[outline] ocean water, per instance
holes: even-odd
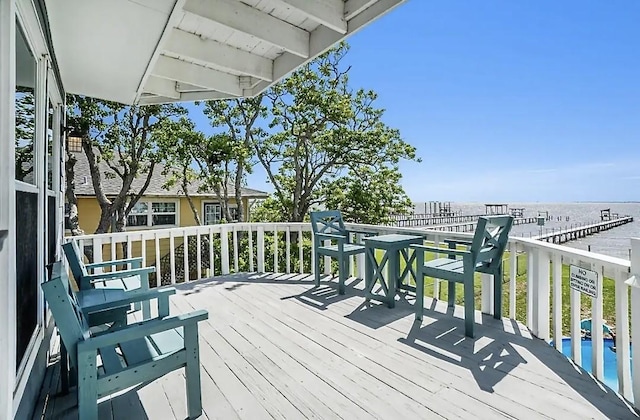
[[[552,219],[545,222],[543,231],[561,228],[565,228],[578,224],[592,223],[600,221],[600,210],[610,208],[612,213],[622,215],[630,215],[634,217],[634,222],[578,240],[568,242],[563,245],[586,250],[590,247],[592,252],[629,259],[630,237],[640,237],[640,203],[538,203],[507,203],[509,208],[524,208],[524,217],[535,217],[539,212],[547,212]],[[451,202],[451,211],[468,215],[476,215],[485,214],[485,208],[484,203],[465,203]],[[541,234],[541,228],[535,224],[513,226],[512,235],[529,237]],[[414,203],[414,213],[425,213],[425,202]],[[429,207],[427,202],[427,213]]]

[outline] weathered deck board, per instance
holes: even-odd
[[[182,313],[197,309],[207,309],[211,317],[200,325],[200,348],[204,419],[321,418],[363,419],[370,418],[606,418],[635,418],[634,414],[615,393],[601,387],[586,373],[577,369],[560,354],[540,340],[533,339],[522,325],[509,320],[497,321],[477,313],[476,340],[464,339],[461,307],[451,313],[442,302],[427,301],[423,324],[414,323],[411,297],[401,299],[393,310],[383,305],[365,303],[359,281],[349,281],[346,296],[337,295],[335,282],[314,289],[311,276],[269,275],[233,275],[179,285],[179,293],[171,299],[171,313]],[[107,400],[99,405],[101,418],[185,418],[186,402],[183,369]],[[44,398],[58,390],[57,364],[53,364],[43,386],[43,397],[36,418],[71,418],[77,414],[74,396]]]

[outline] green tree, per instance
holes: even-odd
[[[269,135],[255,138],[253,144],[256,155],[275,189],[275,195],[284,220],[300,222],[315,205],[321,204],[326,207],[329,199],[332,206],[340,208],[365,209],[375,198],[379,212],[397,210],[409,203],[397,182],[400,178],[397,164],[403,159],[416,159],[415,148],[402,139],[398,130],[388,127],[382,120],[384,110],[375,107],[376,93],[369,90],[350,88],[348,74],[350,68],[342,63],[348,51],[348,44],[342,43],[296,71],[288,78],[274,86],[266,95],[268,108],[272,115],[269,124]],[[365,196],[375,188],[375,196]],[[354,209],[350,214],[360,217]],[[377,186],[370,186],[368,182],[375,182]],[[389,188],[393,179],[396,183]]]
[[[23,87],[18,87],[15,96],[15,113],[16,117],[15,132],[15,180],[27,181],[33,172],[34,158],[35,130],[35,96],[33,88]]]
[[[263,103],[263,94],[252,98],[223,101],[206,101],[204,108],[204,114],[208,117],[213,128],[219,132],[208,138],[206,142],[195,143],[192,150],[204,188],[213,190],[222,204],[223,217],[228,221],[233,220],[230,203],[230,198],[234,198],[237,208],[237,220],[241,222],[245,221],[245,211],[242,193],[242,189],[246,184],[246,175],[251,173],[254,165],[253,156],[253,143],[264,137],[264,131],[255,124],[258,120],[266,117],[266,109]]]
[[[82,135],[82,148],[88,159],[94,191],[101,209],[101,215],[95,233],[105,233],[112,227],[112,222],[115,218],[115,231],[122,231],[126,222],[126,218],[148,187],[154,172],[155,167],[162,155],[158,152],[158,141],[166,136],[164,132],[180,124],[179,117],[187,113],[183,107],[176,105],[128,106],[81,96],[71,96],[68,101],[68,123]],[[115,196],[107,196],[103,187],[103,178],[119,178],[121,187]],[[143,177],[144,181],[142,186],[134,189],[131,184],[139,177]],[[100,168],[101,161],[109,168],[104,172]]]

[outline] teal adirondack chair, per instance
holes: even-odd
[[[201,310],[177,316],[147,320],[128,325],[116,330],[109,330],[99,335],[93,335],[83,311],[65,286],[68,282],[67,273],[58,262],[54,267],[51,280],[41,285],[73,367],[77,373],[79,419],[88,420],[98,419],[97,399],[101,397],[143,383],[156,379],[174,370],[185,366],[188,418],[197,418],[202,414],[198,333],[197,323],[208,318],[208,312]]]
[[[85,264],[83,260],[83,254],[79,249],[76,243],[72,240],[62,245],[66,258],[79,290],[83,291],[94,288],[117,289],[126,291],[137,290],[149,290],[149,273],[155,272],[155,267],[142,267],[142,258],[129,258],[89,264]],[[138,303],[135,306],[136,311],[142,308],[144,318],[149,318],[150,314],[148,302],[143,301],[142,304]],[[96,274],[90,273],[93,269],[110,267],[112,271]],[[131,264],[132,269],[115,271],[116,267],[126,265]]]
[[[324,211],[310,212],[311,222],[313,233],[314,243],[315,273],[315,280],[316,286],[320,286],[320,255],[332,257],[337,259],[339,267],[339,294],[345,294],[345,284],[349,271],[349,256],[366,252],[364,246],[350,243],[350,233],[345,227],[340,211],[336,210]],[[331,245],[324,245],[324,240],[331,240]]]
[[[417,245],[410,246],[416,252],[417,276],[415,315],[416,320],[422,320],[424,308],[424,277],[429,277],[448,280],[448,306],[453,307],[455,303],[455,283],[463,283],[464,289],[465,335],[474,338],[474,313],[475,309],[474,294],[474,273],[479,272],[494,275],[494,318],[501,319],[502,297],[502,256],[508,241],[508,235],[514,219],[510,216],[488,216],[479,218],[472,242],[448,240],[449,249]],[[446,253],[449,257],[425,261],[425,255],[427,251],[431,252]],[[465,245],[469,248],[463,251],[456,248],[459,243]]]

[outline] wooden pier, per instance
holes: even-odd
[[[623,216],[615,219],[607,220],[591,224],[580,225],[563,229],[553,229],[549,232],[532,237],[533,239],[560,244],[578,239],[604,231],[629,223],[633,222],[633,217],[629,216]]]
[[[446,224],[434,226],[430,226],[429,229],[435,230],[439,230],[449,232],[470,232],[474,231],[477,223],[477,215],[476,219],[472,221],[462,223],[458,223]],[[537,222],[537,218],[515,218],[513,222],[514,225],[531,224]]]

